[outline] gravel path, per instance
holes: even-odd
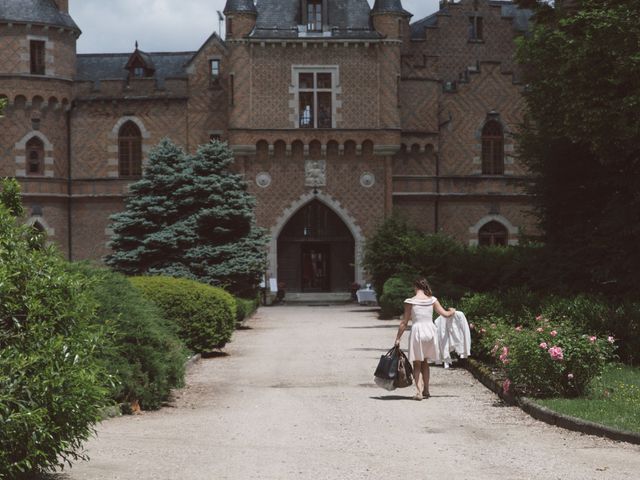
[[[515,407],[504,407],[498,399],[463,370],[432,368],[432,398],[421,402],[410,400],[413,388],[388,392],[375,387],[371,377],[380,355],[393,343],[397,322],[379,321],[371,310],[359,307],[286,307],[262,308],[226,349],[230,356],[200,361],[190,372],[187,387],[177,393],[173,405],[157,412],[108,420],[99,426],[97,438],[86,445],[92,461],[78,464],[65,474],[54,476],[58,480],[107,480],[338,479],[442,478],[473,479],[619,479],[640,479],[640,447],[567,431],[535,421]]]

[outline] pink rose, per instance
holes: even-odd
[[[479,331],[484,334],[485,332],[486,334],[486,329],[484,328],[483,328]]]
[[[554,337],[558,335],[558,332],[555,330],[554,330],[550,332],[550,335]]]
[[[505,365],[508,364],[509,360],[508,359],[509,350],[507,347],[503,347],[502,352],[502,353],[499,358]]]
[[[509,393],[509,391],[511,386],[511,382],[508,378],[504,381],[503,386],[503,393],[505,394]]]
[[[567,376],[568,380],[572,380],[574,379],[574,375],[571,373],[570,372]]]
[[[522,326],[518,326],[514,329],[519,332],[523,330],[523,327]]]
[[[562,348],[557,346],[552,346],[554,347],[549,348],[548,352],[553,360],[559,361],[563,360],[563,352]]]
[[[470,330],[474,330],[475,329],[475,325],[472,323],[470,323],[469,326]]]
[[[540,327],[535,330],[539,333],[543,333],[544,331],[544,329]]]
[[[591,343],[595,343],[595,342],[597,339],[597,337],[595,336],[591,336],[590,335],[589,340]]]
[[[536,318],[536,321],[541,321],[543,319],[542,315],[538,315]]]
[[[546,350],[548,348],[548,344],[545,342],[541,342],[543,343],[540,343],[539,347],[542,349]]]
[[[615,343],[615,338],[612,336],[608,336],[608,339],[607,339],[609,343],[613,343],[611,344]]]

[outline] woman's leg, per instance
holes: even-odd
[[[426,359],[422,364],[422,374],[423,382],[424,386],[422,392],[424,396],[426,396],[430,395],[429,391],[430,371],[429,363]]]
[[[418,361],[414,361],[413,364],[413,369],[415,385],[419,394],[423,391],[420,385],[420,378],[422,367],[423,362]]]

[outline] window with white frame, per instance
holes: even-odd
[[[296,77],[298,100],[298,128],[334,128],[334,117],[335,103],[334,99],[337,76],[337,69],[320,69],[316,70],[306,69],[301,70],[294,70]]]

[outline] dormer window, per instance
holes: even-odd
[[[322,31],[323,19],[322,20],[323,0],[307,0],[307,31],[314,31],[318,32]]]
[[[150,55],[137,49],[137,41],[136,43],[136,49],[130,57],[125,67],[129,72],[129,78],[138,79],[153,77],[155,70],[155,66]]]

